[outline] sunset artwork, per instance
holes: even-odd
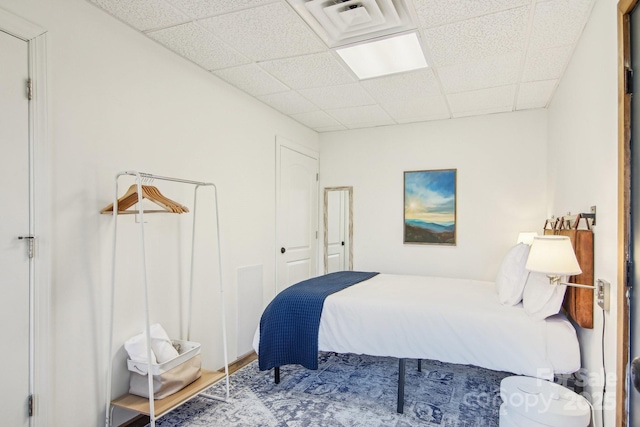
[[[429,244],[456,245],[456,169],[448,169],[446,170],[411,171],[404,172],[404,243],[417,244]]]

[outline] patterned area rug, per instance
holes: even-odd
[[[156,422],[156,426],[167,427],[223,426],[228,427],[338,427],[342,426],[383,427],[437,426],[442,427],[498,427],[500,399],[499,392],[500,381],[510,374],[473,367],[430,361],[422,361],[422,372],[418,372],[416,360],[407,361],[404,415],[396,412],[398,359],[347,354],[321,353],[317,372],[296,365],[281,367],[281,383],[277,385],[273,383],[273,371],[259,371],[257,360],[230,376],[230,402],[219,402],[199,397],[179,407]],[[208,391],[215,395],[224,395],[224,385],[219,383]]]

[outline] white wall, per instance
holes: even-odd
[[[612,290],[611,301],[616,302],[617,276],[617,54],[616,0],[597,0],[592,14],[570,63],[548,110],[549,124],[548,162],[549,174],[548,186],[549,190],[548,213],[557,215],[567,212],[588,212],[590,206],[597,205],[597,224],[594,230],[595,258],[595,278],[605,279],[611,283]],[[602,397],[602,312],[596,306],[594,330],[579,329],[584,367],[590,377],[588,390],[594,397],[594,403],[600,402]],[[613,303],[610,312],[606,313],[605,353],[608,376],[605,425],[614,425],[615,376],[616,368],[616,323],[617,309]]]
[[[395,126],[327,133],[320,135],[321,164],[320,187],[353,186],[354,208],[354,269],[409,274],[421,274],[493,280],[503,255],[516,241],[518,232],[541,230],[546,213],[546,152],[547,124],[545,110],[531,111]],[[457,168],[457,246],[403,245],[403,172],[407,171]]]
[[[265,298],[270,299],[274,292],[275,135],[280,135],[317,151],[317,134],[265,106],[129,28],[84,0],[0,0],[0,7],[33,22],[49,31],[51,154],[53,213],[53,248],[51,365],[52,384],[50,426],[92,426],[104,424],[107,325],[111,262],[111,217],[97,214],[113,198],[113,178],[118,171],[135,169],[160,175],[215,182],[219,189],[223,268],[227,300],[230,357],[236,358],[236,304],[248,295],[236,296],[237,269],[247,266],[262,266]],[[166,309],[184,304],[183,294],[176,288],[188,276],[188,264],[182,248],[188,246],[190,216],[153,216],[148,218],[150,281],[157,291],[151,316],[176,337],[184,327],[180,315]],[[118,295],[116,346],[142,329],[141,293],[133,290],[140,279],[138,232],[132,216],[121,220],[118,260],[123,287]],[[206,364],[217,369],[222,365],[217,335],[204,329],[218,330],[217,306],[201,307],[197,322]],[[191,206],[191,199],[182,187],[155,182],[164,194]],[[126,391],[128,378],[121,366],[116,372],[115,393]],[[214,238],[211,225],[205,225],[207,239]],[[123,364],[123,353],[118,353],[118,364]]]

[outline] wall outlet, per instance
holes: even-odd
[[[610,308],[610,283],[606,281],[601,279],[597,279],[596,288],[595,293],[596,291],[596,300],[599,307],[608,312]]]

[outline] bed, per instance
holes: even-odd
[[[449,278],[385,274],[379,274],[326,297],[320,318],[317,349],[321,351],[395,357],[400,360],[400,374],[398,388],[398,412],[402,412],[404,400],[404,360],[409,359],[429,359],[452,363],[473,365],[489,369],[552,380],[555,374],[570,374],[580,369],[580,351],[574,327],[564,314],[559,313],[543,320],[533,319],[526,313],[522,304],[504,305],[498,300],[495,283],[491,282]],[[260,357],[260,327],[254,337],[253,346]],[[276,365],[276,382],[279,382],[279,370]]]

